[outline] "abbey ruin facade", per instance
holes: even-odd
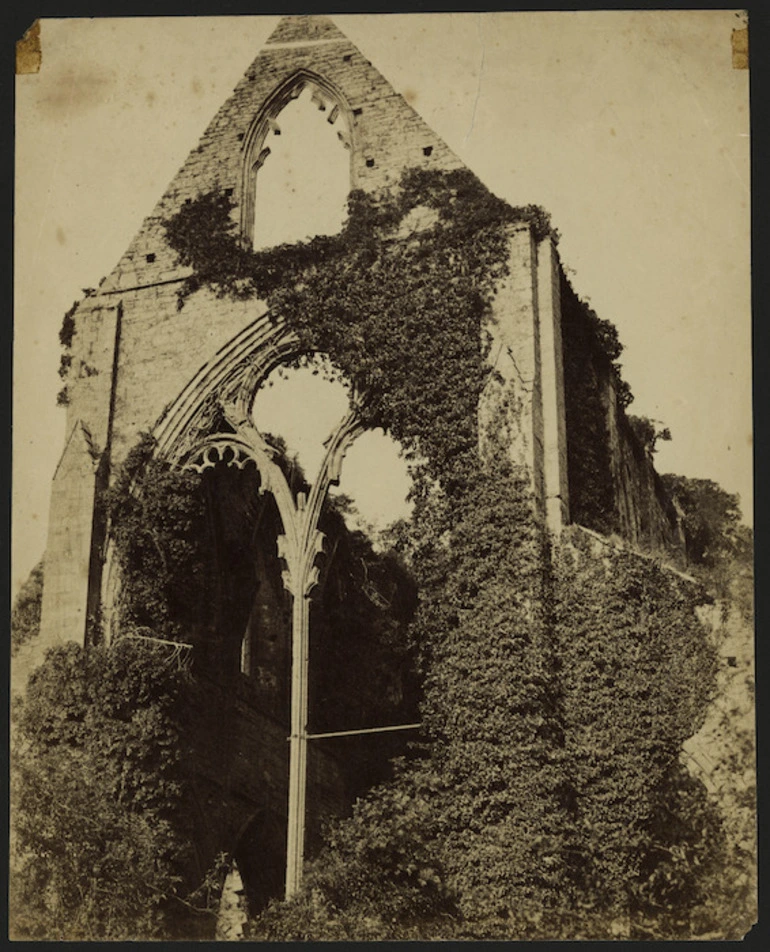
[[[310,94],[322,121],[331,123],[350,159],[350,188],[374,195],[396,189],[406,169],[446,172],[462,168],[462,163],[327,17],[284,17],[113,270],[76,308],[70,345],[66,441],[52,487],[39,651],[70,640],[83,644],[116,638],[120,582],[104,499],[118,469],[144,433],[154,437],[156,455],[176,468],[209,475],[225,614],[213,622],[210,684],[229,704],[221,742],[201,768],[211,803],[228,800],[224,830],[209,851],[256,837],[272,854],[269,872],[248,869],[247,848],[241,847],[243,877],[258,902],[282,891],[285,857],[301,852],[306,833],[312,838],[324,816],[344,811],[356,791],[349,763],[308,743],[308,652],[313,636],[313,606],[328,583],[328,537],[320,521],[328,487],[339,480],[346,450],[364,428],[355,404],[329,437],[324,462],[308,493],[295,493],[252,413],[256,393],[273,370],[297,357],[298,339],[285,318],[257,300],[222,297],[202,286],[179,307],[178,290],[190,273],[167,242],[163,223],[200,195],[218,189],[233,203],[233,221],[248,244],[260,212],[260,178],[285,107],[302,94]],[[576,299],[565,277],[554,240],[523,220],[507,225],[507,266],[494,294],[489,344],[490,378],[479,405],[479,451],[483,459],[489,437],[504,432],[509,459],[529,477],[539,531],[557,536],[570,523],[619,537],[638,550],[674,559],[684,545],[679,521],[650,460],[627,421],[610,360],[576,325]],[[597,520],[589,468],[606,492],[600,506],[610,521]],[[587,427],[579,388],[592,389],[592,427]],[[416,232],[435,223],[429,211],[412,219]],[[581,360],[567,365],[575,335],[581,337]],[[289,790],[299,775],[307,778],[301,789]],[[238,534],[245,519],[249,539]]]

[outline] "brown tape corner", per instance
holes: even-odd
[[[38,73],[41,67],[42,53],[40,39],[40,21],[36,20],[16,44],[16,62],[15,69],[16,75]]]

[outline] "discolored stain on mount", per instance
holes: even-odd
[[[732,63],[733,69],[749,69],[749,61],[748,28],[733,29],[731,36],[732,52]]]
[[[40,104],[43,111],[58,115],[64,109],[73,114],[85,111],[104,102],[113,91],[116,84],[116,75],[113,71],[95,64],[83,62],[61,66],[48,93],[42,98]]]

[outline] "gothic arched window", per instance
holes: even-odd
[[[242,215],[242,229],[254,248],[264,248],[339,231],[345,219],[347,198],[351,188],[350,127],[349,111],[339,95],[320,78],[302,72],[276,92],[255,123],[245,143]]]

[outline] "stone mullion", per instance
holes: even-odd
[[[331,485],[339,482],[341,467],[346,450],[363,429],[356,409],[351,409],[326,442],[327,450],[309,494],[299,493],[296,502],[282,470],[271,456],[271,448],[239,405],[230,404],[225,410],[226,421],[235,429],[235,434],[218,434],[208,438],[198,452],[204,454],[201,465],[189,464],[200,470],[213,463],[205,454],[214,447],[221,453],[224,448],[244,453],[255,462],[261,477],[260,492],[269,491],[273,494],[283,526],[283,534],[278,537],[278,554],[286,566],[282,576],[284,585],[293,597],[292,630],[291,713],[287,843],[286,898],[293,896],[300,887],[304,854],[306,813],[310,598],[320,576],[315,560],[323,548],[324,535],[317,529],[320,515]]]

